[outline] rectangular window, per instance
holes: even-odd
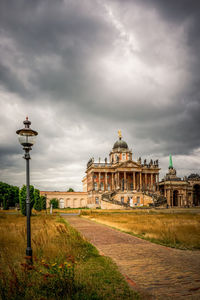
[[[95,181],[94,186],[94,190],[97,191],[97,183]]]
[[[140,197],[138,195],[137,200],[137,204],[140,204]]]
[[[93,178],[97,178],[97,175],[94,175]]]
[[[95,200],[96,204],[99,204],[99,197],[96,197]]]
[[[124,197],[121,197],[121,203],[124,203]]]
[[[101,188],[102,192],[104,189],[104,185],[105,184],[101,183]]]
[[[126,154],[122,154],[122,159],[125,160],[126,158]]]
[[[110,190],[110,184],[108,182],[108,186],[107,187],[109,192]]]

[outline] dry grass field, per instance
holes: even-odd
[[[54,215],[31,216],[32,231],[33,265],[28,264],[25,254],[26,244],[26,218],[20,215],[12,215],[1,212],[0,217],[0,299],[44,299],[95,299],[139,299],[137,294],[134,294],[127,285],[124,279],[110,259],[105,257],[100,256],[95,248],[80,236],[80,234],[70,226],[61,217]]]
[[[148,240],[157,243],[172,247],[183,249],[200,249],[200,210],[183,210],[169,210],[146,210],[124,211],[123,212],[117,211],[82,211],[82,216],[89,218],[93,220],[110,226],[137,236]]]

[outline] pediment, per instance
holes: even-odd
[[[124,167],[129,168],[141,168],[141,166],[137,163],[133,161],[129,160],[130,161],[127,161],[119,163],[119,167],[122,168],[126,168]]]

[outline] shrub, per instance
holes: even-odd
[[[34,192],[34,209],[38,211],[41,211],[41,202],[40,191],[37,189],[35,189]]]
[[[59,203],[58,199],[54,198],[50,200],[50,206],[52,203],[52,206],[54,209],[59,208]]]
[[[3,210],[8,210],[9,206],[8,199],[8,194],[4,194],[3,199]]]
[[[41,209],[43,209],[41,210],[46,209],[46,197],[45,196],[41,196],[40,199],[41,205]]]

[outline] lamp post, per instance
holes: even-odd
[[[26,257],[27,255],[30,259],[31,264],[32,262],[32,258],[31,237],[31,230],[30,217],[31,213],[30,198],[30,173],[29,164],[30,156],[29,151],[32,150],[32,146],[34,145],[36,137],[38,133],[30,128],[31,123],[26,116],[26,120],[22,123],[25,125],[23,129],[20,129],[15,132],[18,134],[19,141],[21,145],[22,145],[25,152],[25,154],[23,158],[26,160],[26,205],[27,227],[27,240]]]

